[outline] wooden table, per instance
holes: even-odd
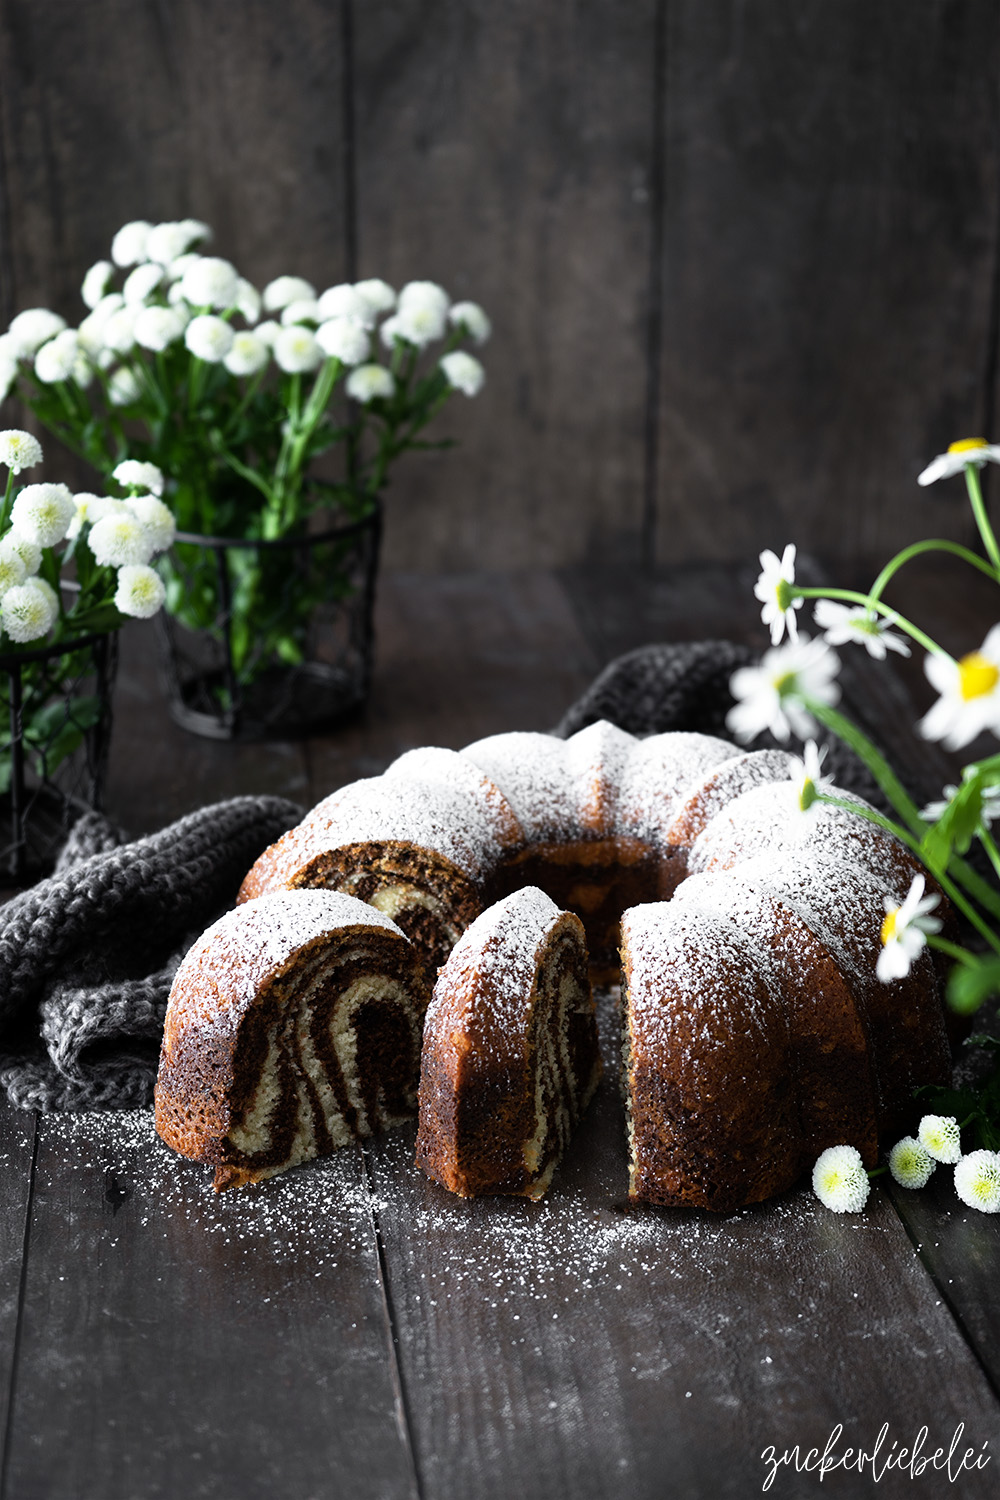
[[[207,1170],[177,1158],[157,1140],[146,1113],[44,1117],[0,1111],[2,1393],[6,1416],[2,1500],[238,1500],[412,1500],[744,1496],[761,1491],[771,1470],[765,1451],[873,1449],[887,1423],[878,1464],[928,1430],[924,1454],[953,1445],[993,1461],[958,1478],[848,1472],[774,1473],[772,1495],[997,1495],[1000,1476],[1000,1221],[963,1208],[943,1169],[924,1193],[907,1193],[879,1178],[863,1216],[831,1215],[805,1189],[731,1216],[629,1207],[612,1009],[606,997],[600,1010],[608,1075],[545,1201],[458,1201],[414,1171],[412,1127],[240,1193],[213,1196]],[[753,603],[731,578],[723,591],[686,580],[649,585],[537,573],[512,577],[386,578],[381,594],[376,686],[367,716],[342,734],[296,746],[230,747],[190,738],[168,723],[141,630],[125,640],[109,808],[133,833],[151,829],[201,803],[239,791],[278,791],[309,803],[342,782],[378,771],[412,743],[458,745],[498,729],[549,727],[608,655],[647,636],[754,633]]]

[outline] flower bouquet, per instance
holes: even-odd
[[[959,784],[946,786],[941,799],[919,809],[878,749],[839,708],[837,647],[855,642],[881,661],[891,651],[909,656],[912,642],[925,652],[925,674],[939,697],[916,727],[921,735],[957,752],[986,732],[1000,737],[1000,624],[993,627],[980,647],[955,660],[917,625],[885,605],[883,595],[896,573],[913,558],[929,552],[950,552],[1000,585],[1000,550],[983,501],[978,471],[988,462],[1000,463],[1000,448],[974,438],[955,443],[918,476],[923,485],[963,473],[985,556],[950,540],[924,540],[905,547],[885,565],[867,593],[835,588],[803,587],[795,583],[795,546],[761,554],[762,569],[755,590],[772,643],[759,665],[735,672],[731,685],[736,702],[726,722],[743,742],[768,729],[783,741],[793,732],[805,740],[821,724],[854,750],[873,776],[895,816],[832,795],[814,740],[807,743],[794,792],[804,818],[821,802],[845,807],[895,834],[924,864],[965,923],[962,944],[943,936],[936,893],[925,893],[925,876],[917,875],[903,903],[887,901],[876,974],[885,984],[905,975],[926,944],[953,960],[947,988],[948,1003],[955,1011],[969,1016],[1000,991],[1000,853],[990,827],[1000,812],[1000,754],[986,753],[963,768]],[[916,1135],[897,1143],[885,1167],[903,1187],[923,1187],[938,1162],[954,1166],[956,1192],[966,1204],[989,1213],[1000,1210],[1000,1039],[972,1036],[969,1042],[993,1049],[995,1062],[977,1087],[919,1089],[938,1113],[924,1115]],[[824,1203],[840,1211],[860,1209],[867,1197],[869,1176],[853,1146],[835,1146],[821,1156],[814,1171],[813,1188]],[[798,634],[797,615],[806,600],[815,600],[813,618],[821,634],[811,639]],[[985,876],[968,856],[976,842],[989,872]]]
[[[318,290],[300,277],[281,275],[259,292],[226,260],[199,252],[209,227],[187,219],[174,224],[127,223],[114,237],[109,258],[89,268],[81,290],[88,312],[76,329],[45,308],[20,313],[0,340],[0,398],[15,391],[50,432],[108,476],[126,456],[156,464],[166,477],[166,494],[179,526],[178,544],[163,564],[168,610],[187,631],[209,631],[224,647],[221,667],[202,676],[201,687],[229,714],[236,696],[277,670],[299,666],[317,654],[311,635],[317,608],[359,596],[358,536],[369,538],[360,575],[373,576],[380,499],[395,460],[408,449],[447,448],[451,440],[427,441],[420,435],[455,390],[474,397],[484,384],[483,365],[458,344],[486,342],[491,326],[480,306],[455,302],[434,282],[411,281],[399,294],[378,278]],[[320,536],[318,557],[309,557],[310,539]]]
[[[15,488],[15,478],[42,460],[41,446],[26,431],[0,431],[0,464],[8,469],[0,514],[0,718],[0,795],[10,813],[11,837],[1,856],[8,874],[22,878],[28,859],[26,828],[32,809],[47,819],[56,808],[54,836],[64,831],[73,797],[57,787],[56,774],[82,747],[86,749],[86,803],[99,804],[110,723],[110,693],[115,661],[113,635],[126,617],[148,618],[158,612],[165,598],[164,583],[149,561],[170,546],[174,535],[174,517],[157,495],[163,479],[154,466],[125,460],[114,472],[124,498],[72,493],[64,484],[40,483]]]

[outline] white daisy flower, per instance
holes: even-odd
[[[316,300],[317,294],[312,284],[302,278],[286,275],[274,279],[263,290],[263,305],[266,311],[271,312],[280,311],[293,302],[299,300]]]
[[[353,285],[349,283],[342,283],[329,288],[323,292],[318,301],[319,321],[324,322],[339,318],[351,320],[364,327],[370,327],[374,325],[376,311],[370,300]]]
[[[184,336],[185,345],[192,354],[208,363],[220,363],[230,351],[234,340],[234,331],[226,321],[212,314],[204,314],[194,317],[187,327]]]
[[[29,577],[25,582],[12,588],[6,593],[0,606],[0,624],[15,643],[27,643],[47,635],[58,617],[59,605],[57,595],[50,585],[41,578]]]
[[[85,305],[91,309],[95,309],[105,294],[114,270],[112,262],[105,260],[100,260],[92,265],[85,274],[81,289],[81,295]]]
[[[154,551],[153,539],[148,529],[132,514],[125,512],[105,515],[92,526],[87,539],[88,546],[99,565],[120,567],[128,565],[148,563]]]
[[[135,306],[142,306],[151,294],[164,280],[164,268],[149,261],[136,267],[127,277],[123,286],[123,294],[126,305]]]
[[[34,362],[35,373],[39,380],[46,384],[52,384],[73,378],[81,352],[77,335],[74,330],[66,329],[40,348]]]
[[[234,266],[226,260],[216,257],[200,257],[185,272],[180,284],[183,298],[194,307],[213,307],[221,310],[231,308],[236,302],[240,278]]]
[[[312,331],[300,325],[280,329],[273,346],[275,358],[280,368],[288,373],[299,373],[314,371],[322,361],[323,353]]]
[[[838,1145],[827,1149],[820,1155],[813,1169],[812,1180],[813,1191],[824,1205],[835,1212],[859,1212],[864,1207],[870,1192],[870,1181],[858,1149],[848,1145]]]
[[[23,311],[12,320],[8,332],[10,350],[17,358],[32,359],[41,346],[66,328],[66,321],[59,315],[45,308],[36,308]]]
[[[111,247],[111,258],[117,266],[124,267],[135,265],[148,259],[147,248],[148,238],[153,226],[147,221],[128,222],[118,230],[113,239]]]
[[[318,302],[314,299],[297,299],[286,306],[281,315],[281,326],[289,326],[307,323],[317,324],[321,321]]]
[[[254,329],[254,333],[257,338],[266,343],[269,348],[273,350],[275,342],[281,331],[281,325],[273,319],[268,319],[258,324]]]
[[[105,347],[119,354],[129,353],[135,345],[135,328],[139,312],[139,308],[125,305],[112,313],[105,322],[102,331],[102,338]]]
[[[165,222],[152,227],[146,242],[146,253],[149,260],[165,268],[172,267],[174,263],[187,253],[194,242],[209,235],[208,226],[191,219],[178,222]]]
[[[32,434],[18,429],[0,430],[0,463],[10,469],[16,477],[24,469],[33,467],[42,461],[43,455],[41,445]]]
[[[914,877],[906,897],[901,905],[897,905],[888,897],[882,898],[886,914],[882,923],[880,935],[883,946],[876,962],[876,975],[883,984],[905,977],[926,943],[927,935],[939,932],[942,925],[941,919],[927,915],[938,905],[940,898],[935,893],[924,897],[925,877],[921,874]],[[921,1141],[926,1146],[926,1142],[921,1133]]]
[[[905,656],[910,656],[910,647],[902,636],[890,629],[896,616],[882,616],[862,606],[849,606],[825,599],[819,599],[814,608],[814,622],[821,628],[828,643],[835,646],[851,643],[862,645],[874,659],[886,660],[887,648]]]
[[[407,305],[400,304],[399,310],[390,321],[395,322],[397,333],[413,345],[421,348],[444,335],[447,325],[447,310],[441,308],[432,302],[413,301]]]
[[[379,278],[367,278],[354,284],[354,290],[366,303],[372,314],[376,315],[394,308],[397,300],[395,290],[386,282]]]
[[[138,378],[130,368],[123,366],[111,373],[108,385],[108,393],[111,404],[116,407],[124,407],[132,404],[138,400],[141,392],[141,387]]]
[[[0,553],[0,599],[11,588],[23,583],[27,576],[27,571],[22,560],[16,552],[10,550]]]
[[[928,654],[924,664],[925,674],[941,696],[917,726],[924,738],[942,741],[949,750],[961,749],[986,728],[996,733],[1000,725],[1000,624],[991,629],[980,649],[964,656],[957,662],[936,654]]]
[[[232,346],[224,361],[226,367],[231,374],[242,377],[254,375],[266,366],[270,359],[271,351],[269,345],[255,333],[247,331],[235,332]]]
[[[448,316],[453,326],[462,328],[474,341],[478,346],[488,341],[492,330],[491,321],[483,309],[476,303],[468,301],[452,304]]]
[[[260,316],[262,302],[261,293],[244,277],[238,279],[235,305],[240,314],[248,324],[256,324]]]
[[[122,487],[137,491],[147,492],[156,496],[161,496],[165,486],[165,478],[161,468],[150,462],[131,459],[126,459],[119,463],[113,471],[112,477],[116,479]]]
[[[793,612],[802,606],[802,598],[793,598],[790,587],[795,577],[794,567],[796,548],[794,544],[787,544],[780,560],[769,548],[760,554],[761,572],[754,588],[755,597],[764,604],[761,614],[762,622],[770,627],[772,646],[779,645],[787,626],[788,636],[793,641],[797,639],[797,623]]]
[[[37,573],[42,561],[42,552],[38,544],[21,535],[12,529],[0,542],[0,557],[16,555],[24,565],[26,576],[32,576]]]
[[[768,649],[758,666],[738,669],[730,680],[730,688],[737,702],[727,715],[726,724],[742,743],[768,729],[779,739],[786,740],[792,732],[804,740],[816,732],[816,726],[812,716],[799,700],[806,697],[831,706],[839,700],[840,690],[834,679],[841,666],[838,657],[822,640],[801,639]]]
[[[396,339],[403,336],[400,326],[398,315],[394,315],[384,321],[380,330],[380,337],[383,344],[386,348],[392,350],[395,346]]]
[[[440,362],[440,366],[450,385],[461,391],[469,398],[476,396],[485,382],[485,372],[481,363],[471,355],[463,351],[454,351],[444,356]]]
[[[373,363],[358,366],[352,370],[346,381],[345,388],[348,396],[362,404],[367,404],[376,399],[387,399],[392,397],[395,391],[395,382],[391,372],[378,364]]]
[[[11,522],[17,533],[41,547],[51,547],[64,539],[75,511],[72,493],[65,484],[42,483],[24,487],[15,498],[11,512]]]
[[[962,1154],[961,1150],[960,1129],[956,1118],[933,1115],[926,1115],[921,1119],[918,1129],[918,1142],[934,1160],[946,1164],[956,1164],[960,1159]]]
[[[900,1140],[892,1149],[889,1156],[889,1166],[891,1174],[895,1181],[905,1188],[919,1189],[924,1187],[935,1169],[936,1163],[934,1158],[916,1138],[908,1136]]]
[[[356,322],[344,317],[335,317],[323,323],[316,332],[316,338],[320,347],[329,358],[337,358],[343,365],[354,366],[360,364],[368,358],[370,351],[370,340],[368,332]]]
[[[128,616],[144,619],[154,616],[160,609],[165,601],[166,591],[163,581],[153,568],[140,564],[128,564],[120,568],[114,602],[120,612]]]
[[[954,1178],[957,1195],[967,1205],[985,1213],[1000,1213],[1000,1154],[986,1150],[976,1150],[963,1157],[956,1165]]]
[[[991,445],[981,438],[971,438],[951,443],[946,453],[937,456],[918,477],[918,484],[925,486],[944,478],[963,472],[968,463],[981,468],[988,462],[1000,463],[1000,446]]]
[[[154,352],[162,352],[182,337],[188,322],[177,308],[155,305],[141,308],[134,326],[135,343]]]
[[[154,554],[166,551],[173,543],[176,533],[176,524],[174,516],[169,507],[153,494],[131,496],[124,502],[126,508],[145,529],[150,540]]]
[[[821,775],[821,768],[827,752],[826,746],[820,750],[811,738],[804,746],[804,754],[802,758],[795,756],[790,757],[790,773],[796,803],[802,814],[808,814],[817,803],[818,796],[828,790],[833,784],[832,777]]]

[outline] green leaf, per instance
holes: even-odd
[[[960,1014],[969,1015],[977,1011],[990,996],[1000,992],[1000,957],[988,957],[976,961],[974,965],[961,964],[952,969],[947,983],[947,1000],[952,1009]]]

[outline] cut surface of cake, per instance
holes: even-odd
[[[243,904],[208,929],[185,957],[175,977],[168,1005],[155,1098],[157,1132],[178,1153],[214,1165],[216,1190],[255,1181],[411,1118],[416,1108],[422,1026],[429,994],[425,970],[408,939],[388,917],[353,897],[322,890],[281,892]]]
[[[460,1196],[503,1193],[542,1197],[599,1080],[601,1069],[584,931],[577,916],[561,910],[537,887],[525,887],[487,909],[467,930],[440,971],[426,1019],[421,1068],[417,1162],[429,1176]]]

